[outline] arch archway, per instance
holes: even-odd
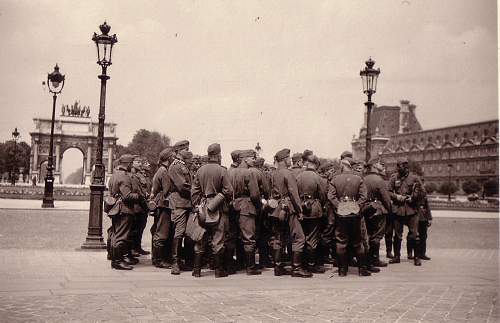
[[[84,183],[85,165],[84,152],[80,149],[76,147],[70,147],[63,151],[60,158],[61,170],[60,168],[61,176],[61,184],[83,185]]]

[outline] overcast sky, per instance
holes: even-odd
[[[97,119],[100,68],[96,63],[96,49],[91,37],[105,19],[117,37],[107,94],[106,120],[116,122],[119,143],[126,145],[138,129],[158,130],[174,140],[189,139],[193,153],[205,154],[208,143],[220,142],[225,155],[235,148],[252,148],[259,141],[267,159],[284,146],[298,152],[308,148],[325,157],[335,157],[350,146],[352,135],[358,132],[363,119],[364,101],[359,72],[370,55],[381,69],[378,90],[373,99],[379,105],[397,105],[402,98],[417,105],[417,115],[424,129],[493,119],[497,118],[497,10],[495,0],[481,0],[293,1],[14,1],[0,0],[0,70],[2,74],[0,81],[0,140],[10,139],[10,134],[16,125],[25,141],[30,141],[29,132],[34,129],[33,117],[50,116],[52,98],[42,84],[57,62],[66,77],[66,85],[58,100],[58,106],[79,100],[82,105],[91,105],[93,119]]]

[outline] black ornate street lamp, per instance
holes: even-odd
[[[17,142],[20,136],[20,134],[17,129],[17,126],[13,132],[12,131],[12,136],[14,143],[14,154],[12,170],[11,175],[11,183],[14,187],[15,186],[16,178],[15,173],[16,175],[17,163]]]
[[[45,179],[44,195],[42,204],[42,208],[54,208],[53,187],[54,181],[53,168],[53,142],[54,132],[55,114],[55,110],[57,95],[60,94],[64,86],[65,80],[65,76],[59,72],[59,68],[57,63],[52,73],[48,74],[47,81],[47,85],[49,92],[53,94],[53,102],[51,124],[51,131],[49,149],[49,153],[47,165],[47,171]]]
[[[105,114],[106,82],[110,77],[106,74],[108,66],[112,65],[112,50],[113,46],[117,41],[116,35],[108,35],[111,28],[106,22],[99,26],[101,33],[100,35],[94,34],[92,38],[96,45],[98,58],[97,63],[102,67],[102,73],[97,77],[101,80],[100,103],[98,121],[98,128],[96,156],[90,189],[91,190],[88,229],[88,233],[85,241],[82,246],[83,249],[105,249],[106,246],[103,240],[102,231],[103,201],[103,194],[105,187],[105,168],[102,161],[103,151],[104,128]],[[112,159],[112,156],[107,157]]]
[[[367,108],[366,131],[366,153],[365,158],[367,164],[371,157],[371,133],[370,128],[371,112],[374,104],[372,103],[371,98],[374,93],[376,93],[377,81],[378,77],[380,73],[380,69],[374,69],[373,67],[375,63],[370,57],[368,61],[365,62],[366,66],[363,70],[360,71],[360,75],[362,79],[363,89],[363,93],[367,94],[368,100],[365,104]]]

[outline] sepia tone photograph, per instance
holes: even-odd
[[[320,1],[136,0],[0,0],[0,113],[0,322],[499,322],[499,136],[498,3],[493,0],[324,0]]]

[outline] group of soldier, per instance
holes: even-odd
[[[385,236],[387,256],[391,264],[400,263],[404,225],[408,227],[407,245],[408,257],[418,267],[423,259],[429,260],[426,254],[427,229],[433,221],[421,179],[409,171],[408,159],[398,160],[397,172],[387,178],[383,162],[377,157],[365,164],[352,158],[352,153],[345,151],[340,157],[340,168],[326,160],[322,161],[309,150],[291,155],[289,149],[283,149],[274,154],[274,165],[269,165],[251,149],[231,151],[232,165],[228,168],[221,166],[221,146],[215,143],[208,147],[206,156],[192,156],[187,139],[163,150],[159,155],[158,168],[152,179],[148,177],[150,166],[146,159],[128,154],[121,155],[108,185],[111,199],[105,203],[105,209],[113,222],[108,231],[108,258],[113,269],[130,270],[139,262],[138,257],[150,254],[140,246],[149,214],[154,218],[151,228],[152,244],[151,257],[154,267],[170,269],[172,274],[178,275],[183,271],[192,271],[193,277],[200,277],[203,266],[215,269],[215,277],[224,277],[244,269],[248,275],[260,275],[263,268],[273,268],[275,276],[312,277],[313,273],[324,273],[326,262],[338,267],[338,276],[347,276],[348,266],[356,266],[360,276],[368,276],[388,265],[379,257],[380,243]]]

